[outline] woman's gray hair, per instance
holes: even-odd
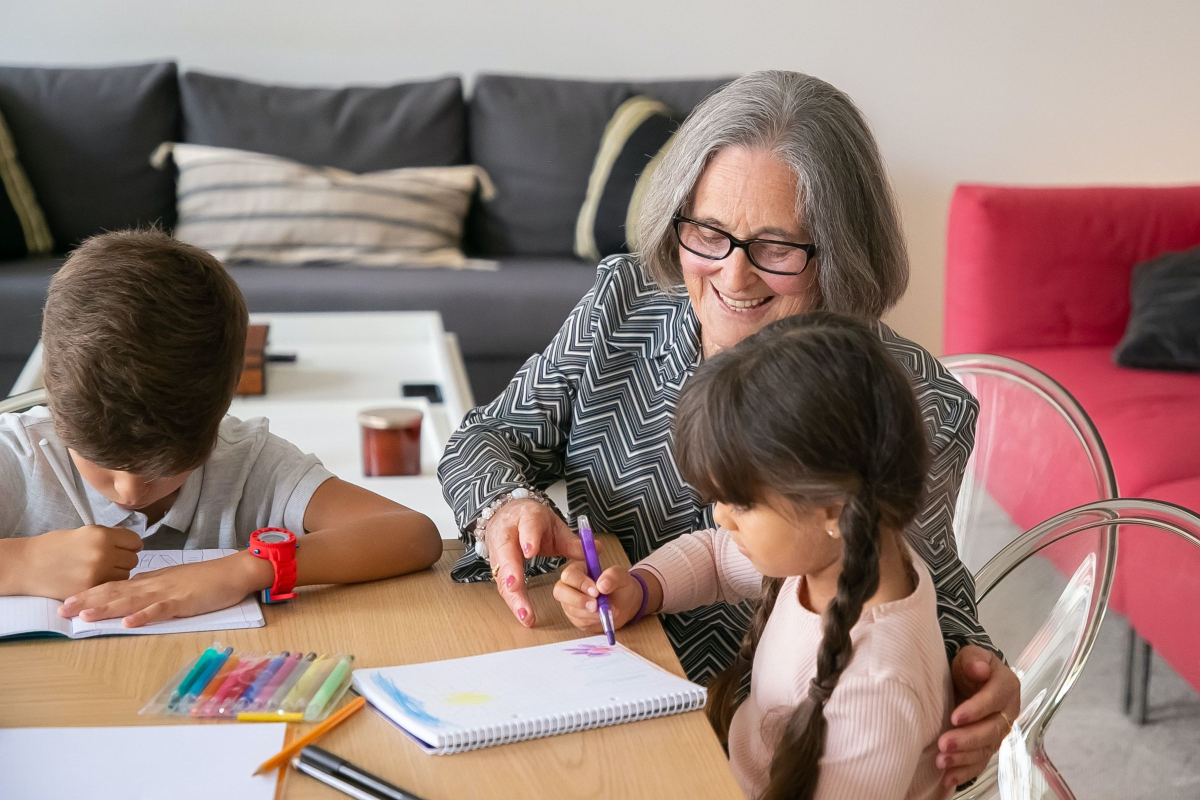
[[[796,210],[818,249],[809,269],[816,268],[819,294],[812,307],[877,319],[901,297],[908,283],[909,266],[898,211],[877,145],[864,118],[849,97],[826,82],[804,74],[785,71],[759,71],[737,79],[702,102],[682,124],[651,178],[638,220],[638,256],[649,274],[664,291],[677,288],[683,281],[672,217],[681,213],[712,156],[730,145],[773,153],[796,173],[798,191]]]

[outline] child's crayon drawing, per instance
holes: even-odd
[[[374,682],[386,695],[400,706],[407,713],[414,718],[439,727],[443,725],[442,721],[425,710],[424,703],[398,689],[392,680],[377,673],[373,677]]]
[[[608,656],[614,651],[614,647],[606,645],[581,644],[566,649],[566,652],[591,658],[602,657]]]

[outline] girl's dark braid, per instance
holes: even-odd
[[[722,745],[727,745],[728,731],[739,702],[743,683],[750,674],[755,652],[767,621],[773,611],[783,580],[778,578],[765,577],[763,581],[762,590],[753,618],[733,663],[715,678],[709,689],[709,700],[706,711],[710,723],[717,733]]]
[[[824,709],[852,655],[851,630],[858,621],[864,602],[877,592],[879,581],[879,560],[878,511],[868,489],[846,503],[840,519],[840,526],[845,542],[845,553],[837,593],[825,612],[822,642],[818,652],[816,676],[810,684],[808,696],[793,712],[784,729],[771,764],[769,784],[761,800],[810,800],[815,792],[819,775],[818,763],[824,749],[827,729]]]

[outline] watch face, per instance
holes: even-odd
[[[284,543],[291,539],[288,535],[278,532],[271,531],[259,534],[258,536],[258,540],[265,544]]]

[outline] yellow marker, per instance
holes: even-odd
[[[257,722],[296,722],[303,721],[304,717],[304,713],[283,713],[261,712],[240,712],[237,716],[238,721]]]
[[[322,655],[312,664],[292,689],[279,706],[279,710],[286,713],[297,712],[303,713],[313,696],[332,670],[336,667],[339,660]]]

